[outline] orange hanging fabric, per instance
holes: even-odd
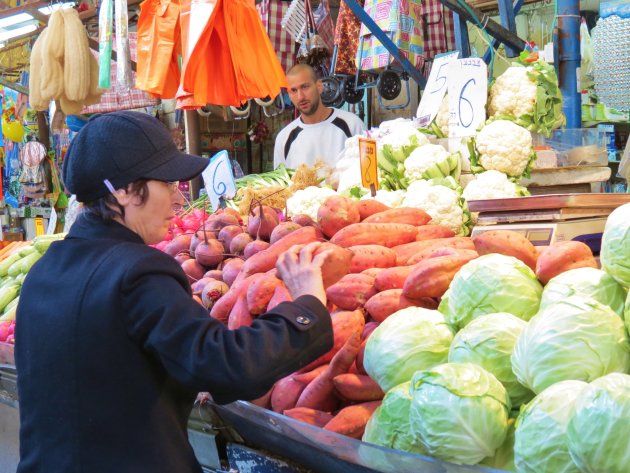
[[[141,11],[137,26],[137,65],[136,88],[149,92],[153,95],[163,98],[174,98],[180,81],[180,73],[178,60],[181,50],[179,21],[180,11],[179,0],[145,0],[141,5]]]

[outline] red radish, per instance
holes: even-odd
[[[192,209],[192,214],[195,218],[201,222],[204,222],[208,217],[209,216],[205,209]]]
[[[184,230],[180,227],[174,227],[171,231],[174,240],[175,236],[176,237],[184,234]]]
[[[259,204],[259,206],[254,208],[250,214],[247,225],[247,231],[252,237],[262,239],[268,241],[273,230],[278,224],[278,218],[275,210],[271,207]]]
[[[218,269],[213,269],[208,271],[204,274],[204,278],[210,278],[215,279],[221,281],[223,281],[222,272],[222,270]]]
[[[247,233],[242,233],[235,236],[230,243],[229,252],[234,255],[239,255],[239,256],[244,254],[244,250],[247,244],[253,241],[253,238]]]
[[[244,249],[244,257],[247,259],[257,253],[266,249],[270,246],[271,243],[258,239],[247,244]]]
[[[196,260],[191,258],[183,262],[181,265],[188,278],[190,285],[197,281],[203,278],[205,271],[204,267]]]
[[[272,244],[293,231],[297,230],[302,227],[294,222],[283,222],[276,226],[273,230],[270,237],[270,243]]]
[[[201,296],[203,304],[207,309],[211,309],[216,301],[226,293],[230,289],[224,282],[215,280],[211,280],[205,284],[201,292]]]
[[[171,226],[174,228],[179,227],[179,228],[183,227],[183,223],[182,219],[178,216],[176,214],[171,221]]]
[[[312,218],[308,215],[304,214],[295,214],[291,219],[292,222],[296,223],[301,226],[313,226],[315,223]]]
[[[187,251],[183,251],[175,255],[174,259],[180,264],[181,264],[185,261],[191,259],[191,256],[189,252]]]
[[[193,231],[193,232],[197,230],[201,224],[201,221],[193,216],[194,215],[190,215],[185,217],[182,221],[183,223],[182,228],[187,231]]]
[[[243,228],[239,225],[230,225],[223,227],[220,231],[218,235],[218,240],[223,244],[225,252],[229,252],[231,242],[234,237],[239,234],[243,233]]]
[[[229,286],[232,286],[232,284],[237,277],[244,263],[244,260],[240,258],[232,258],[225,261],[222,270],[223,281]]]
[[[209,282],[215,279],[205,276],[191,284],[191,289],[194,295],[195,294],[200,294],[204,286]]]
[[[163,241],[167,243],[173,240],[173,234],[171,230],[169,230],[165,236]]]
[[[192,234],[183,234],[176,237],[166,246],[165,251],[169,255],[174,257],[179,253],[185,250],[187,251],[189,250],[192,237]]]
[[[224,258],[224,251],[223,244],[219,241],[215,239],[208,239],[208,240],[200,243],[195,250],[195,259],[204,266],[213,267],[219,264]]]

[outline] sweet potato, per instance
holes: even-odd
[[[283,282],[273,275],[264,274],[263,276],[254,280],[249,286],[246,294],[247,304],[249,311],[252,315],[259,315],[264,313],[276,289]]]
[[[352,401],[370,401],[379,400],[384,397],[384,393],[377,383],[373,379],[366,375],[353,374],[347,373],[336,376],[333,380],[336,392],[344,399]]]
[[[359,212],[361,221],[362,221],[374,214],[385,211],[391,209],[387,205],[373,199],[365,199],[367,200],[362,200],[357,203],[357,208]]]
[[[536,270],[536,274],[541,283],[547,284],[550,279],[563,272],[572,269],[587,267],[597,268],[598,266],[590,247],[584,243],[577,241],[560,241],[551,245],[541,252],[537,259]]]
[[[267,311],[271,311],[278,305],[283,302],[292,301],[292,298],[289,292],[284,283],[280,281],[280,282],[276,287],[272,296],[267,306]]]
[[[366,302],[365,307],[372,319],[380,323],[388,317],[399,310],[409,307],[422,307],[430,309],[436,309],[437,305],[436,300],[429,298],[423,298],[419,300],[413,300],[403,296],[403,289],[390,289],[376,294]]]
[[[468,250],[460,250],[457,255],[441,256],[426,259],[415,265],[413,270],[405,281],[403,288],[403,296],[412,299],[417,300],[421,298],[433,298],[442,297],[448,288],[455,275],[463,265],[479,256],[476,252]]]
[[[333,379],[340,374],[346,373],[354,361],[358,352],[361,343],[360,336],[360,331],[355,331],[350,337],[339,351],[334,356],[326,370],[322,372],[310,383],[307,386],[301,394],[296,404],[296,407],[307,407],[320,410],[327,410],[324,406],[331,402],[330,397],[334,398],[334,386]]]
[[[394,289],[402,289],[403,286],[406,279],[413,270],[413,266],[399,266],[385,269],[376,275],[374,285],[378,292]]]
[[[322,275],[325,289],[334,284],[349,272],[353,254],[349,249],[341,247],[332,243],[326,242],[321,245],[314,253],[315,255],[328,250],[332,250],[332,253],[325,260],[322,266]]]
[[[417,208],[399,207],[374,214],[364,220],[365,223],[385,223],[406,224],[416,226],[426,225],[432,218],[424,211]]]
[[[294,407],[300,395],[306,387],[306,385],[297,381],[290,375],[277,381],[274,386],[271,397],[271,407],[273,411],[281,413]]]
[[[371,276],[375,278],[380,272],[388,268],[369,268],[364,270],[359,274],[365,274]]]
[[[274,387],[272,387],[269,391],[259,398],[257,399],[251,400],[250,402],[255,405],[266,409],[270,409],[271,407],[271,397]]]
[[[338,231],[330,240],[333,243],[346,248],[353,246],[360,245],[375,244],[392,248],[396,246],[415,241],[417,231],[416,227],[412,225],[388,223],[366,223],[363,222],[349,225]]]
[[[365,337],[363,340],[355,361],[355,365],[357,369],[357,373],[360,374],[367,375],[367,373],[364,366],[364,362],[365,348],[369,337]]]
[[[340,410],[335,417],[324,426],[324,429],[348,436],[357,439],[361,439],[365,430],[366,425],[374,411],[380,406],[381,401],[372,401],[363,403],[352,405]]]
[[[490,230],[481,233],[472,238],[475,248],[479,255],[497,253],[515,257],[523,262],[533,270],[536,271],[536,263],[538,256],[538,252],[533,244],[524,236],[518,232],[507,230]]]
[[[284,411],[284,415],[293,419],[317,426],[322,427],[328,423],[334,417],[330,413],[303,407],[296,407],[298,408],[289,409]]]
[[[434,239],[419,241],[415,241],[408,243],[396,246],[392,248],[397,254],[397,266],[404,266],[409,264],[409,260],[414,256],[420,252],[444,240],[445,239],[440,238]]]
[[[366,269],[375,268],[388,268],[396,265],[396,254],[394,250],[380,245],[355,245],[348,248],[353,252],[350,268],[350,273],[360,273]]]
[[[453,237],[455,236],[455,232],[449,228],[441,225],[433,224],[428,224],[426,225],[422,225],[417,227],[417,231],[416,241],[421,241],[433,239]]]
[[[245,297],[240,297],[236,302],[231,310],[228,318],[227,325],[228,329],[233,330],[237,329],[242,326],[250,326],[254,319],[250,313],[247,306],[247,302]]]
[[[406,264],[412,265],[428,258],[435,250],[448,247],[465,250],[475,250],[475,246],[471,238],[467,237],[454,237],[448,238],[439,239],[433,244],[421,250],[410,258]]]
[[[360,215],[355,202],[348,198],[338,195],[334,195],[327,198],[319,208],[317,212],[317,221],[324,235],[329,238],[331,237],[341,229],[351,224],[359,223],[360,219]]]
[[[366,340],[377,327],[378,327],[379,323],[374,321],[365,324],[362,334],[362,340]]]
[[[297,230],[302,227],[298,223],[290,221],[286,221],[278,224],[272,231],[270,237],[270,243],[272,244],[278,241],[285,236]]]
[[[227,323],[229,315],[237,300],[241,298],[246,299],[247,290],[249,286],[255,279],[259,277],[258,275],[254,275],[254,276],[246,278],[239,282],[238,283],[234,282],[228,291],[220,298],[215,302],[211,310],[210,315],[215,318],[225,323]]]
[[[342,348],[353,333],[356,332],[362,333],[365,323],[365,318],[362,310],[357,310],[353,311],[340,311],[331,313],[332,327],[333,328],[334,340],[333,348],[327,353],[321,356],[299,371],[302,373],[309,371],[325,363],[329,363],[336,353]]]
[[[290,233],[273,244],[268,248],[255,254],[250,258],[246,260],[239,275],[235,281],[239,281],[253,274],[265,272],[275,267],[276,262],[281,254],[294,245],[311,243],[318,240],[315,227],[303,227]]]
[[[296,373],[292,375],[293,379],[305,385],[309,384],[312,381],[323,371],[328,368],[328,364],[324,364],[310,371],[303,373]]]
[[[376,293],[374,286],[374,279],[370,276],[362,274],[348,274],[340,279],[338,282],[330,286],[326,290],[327,299],[341,309],[348,310],[355,310],[364,305],[366,301]]]

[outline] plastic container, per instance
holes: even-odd
[[[606,132],[599,129],[563,129],[553,130],[549,138],[537,133],[532,133],[534,146],[538,153],[544,154],[555,153],[555,167],[601,166],[606,166],[608,162],[607,140],[607,136]]]

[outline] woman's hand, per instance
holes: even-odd
[[[284,282],[293,299],[295,299],[303,295],[312,295],[316,297],[325,305],[327,300],[322,277],[322,266],[325,260],[332,252],[331,250],[324,251],[314,256],[314,254],[322,245],[318,242],[314,242],[306,245],[296,245],[281,255],[277,262],[276,266],[279,276]]]

